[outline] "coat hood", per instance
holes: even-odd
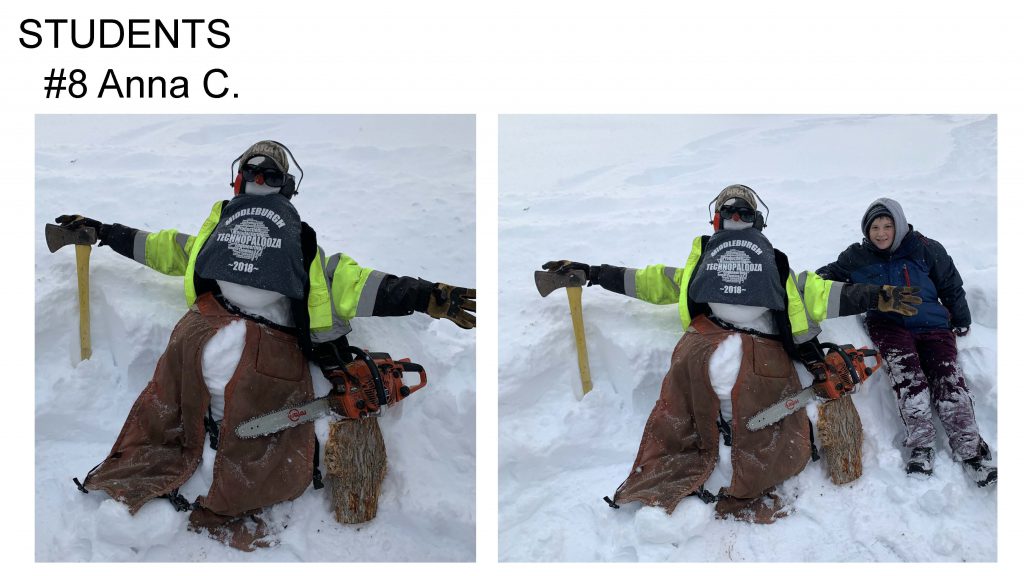
[[[884,197],[876,200],[871,203],[862,218],[861,226],[862,232],[868,245],[874,246],[870,241],[868,232],[872,221],[876,218],[883,215],[891,217],[894,221],[895,233],[894,241],[887,251],[895,252],[909,232],[910,228],[901,206],[897,201]]]

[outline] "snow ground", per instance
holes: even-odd
[[[944,244],[962,273],[974,321],[970,335],[959,340],[959,357],[973,395],[981,432],[997,454],[996,117],[988,116],[504,116],[499,127],[500,372],[499,477],[499,559],[503,561],[814,561],[951,562],[996,560],[997,490],[982,490],[968,483],[940,431],[934,476],[921,480],[902,473],[901,426],[886,373],[875,377],[853,396],[865,428],[864,475],[849,486],[833,486],[818,462],[780,487],[791,504],[791,515],[769,526],[715,520],[711,507],[689,497],[673,513],[632,503],[613,511],[602,500],[626,477],[681,329],[676,305],[659,307],[595,288],[585,289],[584,312],[594,390],[579,402],[573,390],[580,385],[566,299],[559,292],[541,300],[531,282],[532,272],[547,260],[562,259],[636,267],[659,263],[681,267],[695,235],[709,233],[707,204],[727,184],[744,183],[756,189],[770,208],[766,236],[789,256],[794,270],[817,269],[860,238],[859,221],[869,202],[884,195],[899,200],[914,227]],[[822,341],[870,345],[860,317],[826,321]]]
[[[185,311],[182,278],[160,275],[105,248],[94,248],[91,262],[92,360],[78,363],[76,286],[73,251],[66,248],[51,256],[44,244],[43,225],[62,213],[78,213],[151,231],[169,228],[195,233],[216,200],[229,198],[229,162],[257,139],[277,139],[290,146],[306,174],[294,203],[328,254],[344,250],[363,266],[463,286],[475,286],[475,133],[473,116],[39,116],[36,125],[36,336],[36,560],[41,561],[472,561],[475,557],[475,334],[419,314],[410,317],[355,319],[350,340],[356,345],[413,359],[427,367],[430,385],[380,420],[390,458],[376,519],[362,526],[343,526],[332,520],[328,491],[308,491],[297,500],[272,507],[268,521],[282,530],[280,546],[247,554],[186,530],[186,517],[161,500],[146,505],[136,517],[101,493],[80,494],[72,483],[106,456],[133,401],[148,381],[173,327]],[[316,428],[323,437],[328,422],[320,420]]]

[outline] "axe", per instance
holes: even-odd
[[[89,300],[89,260],[92,246],[97,240],[97,233],[95,229],[90,227],[82,227],[75,229],[67,228],[52,224],[47,224],[45,228],[45,236],[48,249],[52,253],[67,245],[75,245],[78,286],[78,297],[80,317],[80,337],[81,359],[85,360],[91,358],[91,350]]]
[[[541,296],[545,297],[555,290],[564,287],[567,292],[575,339],[582,387],[582,394],[585,395],[592,390],[582,312],[581,295],[586,276],[582,270],[571,270],[566,274],[558,274],[553,272],[535,271],[534,275],[536,286]]]

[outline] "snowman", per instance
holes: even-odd
[[[284,277],[280,269],[289,270],[293,278],[302,275],[302,270],[292,266],[282,266],[263,257],[273,250],[281,250],[286,244],[271,234],[286,217],[292,226],[299,226],[298,213],[289,206],[293,194],[282,194],[284,181],[278,182],[276,174],[287,172],[272,157],[257,155],[245,159],[239,173],[240,178],[235,197],[229,204],[245,202],[241,211],[249,214],[231,220],[224,228],[218,227],[211,240],[198,255],[197,268],[201,276],[213,278],[225,307],[237,313],[240,317],[220,329],[207,342],[202,351],[202,374],[210,395],[209,412],[207,416],[208,431],[217,431],[207,435],[201,467],[179,491],[190,500],[208,492],[211,486],[220,424],[224,420],[225,391],[242,357],[246,342],[246,322],[259,322],[291,329],[295,328],[291,298],[299,294],[285,285],[273,286]],[[316,396],[322,396],[330,390],[325,379],[313,379]],[[321,446],[326,442],[326,431],[322,429],[316,432]],[[293,248],[297,247],[296,238],[290,238]],[[222,251],[220,259],[212,254],[217,251]]]
[[[770,298],[772,309],[767,305],[759,305],[756,299],[750,297],[752,291],[765,286],[755,287],[747,282],[753,274],[764,274],[766,265],[754,265],[765,252],[762,248],[758,254],[751,254],[755,242],[736,242],[735,237],[753,237],[760,234],[760,230],[755,230],[756,210],[746,198],[734,197],[723,202],[718,212],[717,231],[737,231],[727,243],[736,245],[720,251],[712,249],[707,255],[713,260],[698,271],[693,283],[703,292],[694,301],[704,301],[710,309],[710,318],[723,325],[751,333],[776,336],[778,332],[771,309],[782,310],[781,298]],[[731,431],[733,423],[732,404],[732,391],[737,381],[742,357],[742,339],[738,333],[729,336],[720,343],[710,359],[708,367],[711,385],[719,400],[721,429]],[[731,485],[733,472],[730,436],[722,432],[719,436],[718,462],[703,487],[711,494],[717,494]],[[767,288],[773,294],[782,296],[781,283],[767,282]],[[709,288],[697,281],[718,284]],[[777,271],[770,270],[777,279]]]
[[[241,438],[234,432],[240,423],[255,416],[308,402],[331,389],[325,379],[312,380],[308,360],[318,362],[325,375],[347,362],[349,321],[356,316],[400,316],[419,312],[451,321],[464,330],[475,327],[475,290],[386,273],[360,266],[344,252],[328,256],[317,244],[315,231],[301,219],[291,199],[298,194],[302,171],[286,146],[268,139],[252,145],[232,163],[234,197],[217,202],[195,236],[173,229],[151,232],[74,215],[55,219],[67,228],[92,227],[101,245],[165,274],[183,276],[188,311],[175,328],[150,382],[138,398],[108,456],[78,483],[81,490],[102,490],[127,505],[132,515],[152,499],[167,498],[177,509],[190,512],[189,527],[246,551],[269,544],[267,526],[257,514],[264,507],[301,496],[313,477],[318,445],[313,426],[303,424],[257,438]],[[298,181],[288,171],[293,163],[300,174]],[[387,403],[400,401],[399,395],[389,395]]]

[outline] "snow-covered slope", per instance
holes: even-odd
[[[230,162],[257,139],[275,139],[289,145],[306,174],[294,204],[328,254],[343,250],[365,267],[464,286],[475,286],[475,129],[471,116],[40,116],[36,128],[36,559],[42,561],[239,560],[266,561],[469,561],[475,558],[475,334],[423,315],[353,320],[352,344],[413,359],[427,367],[430,385],[380,420],[388,451],[388,467],[376,520],[361,526],[341,526],[332,519],[328,491],[307,491],[300,499],[274,507],[267,519],[282,531],[280,546],[246,555],[186,530],[186,517],[161,500],[146,505],[136,517],[101,493],[80,494],[72,483],[106,456],[132,403],[149,379],[174,325],[185,311],[182,278],[160,275],[105,248],[93,248],[91,271],[93,359],[78,364],[76,283],[72,248],[50,255],[43,240],[43,225],[57,215],[71,212],[152,231],[171,228],[194,234],[215,202],[230,197]],[[317,430],[323,435],[328,423],[320,420]]]
[[[862,238],[858,223],[869,202],[883,195],[899,200],[914,227],[944,244],[962,273],[974,320],[971,334],[959,340],[959,358],[971,389],[982,433],[997,455],[996,118],[974,116],[882,116],[510,117],[500,119],[500,471],[500,559],[511,561],[996,561],[997,490],[982,490],[969,483],[940,433],[934,476],[924,480],[904,475],[900,422],[886,373],[875,377],[854,396],[865,430],[863,477],[848,486],[833,486],[818,462],[780,488],[791,504],[791,515],[768,527],[714,519],[712,507],[688,497],[670,517],[661,509],[629,504],[613,511],[602,500],[626,477],[681,329],[676,306],[655,306],[596,288],[585,289],[583,303],[594,391],[579,402],[574,394],[579,378],[566,298],[559,291],[542,300],[533,286],[531,273],[547,260],[566,258],[588,263],[638,267],[654,263],[683,266],[693,237],[710,232],[707,203],[727,184],[744,183],[758,191],[770,209],[766,236],[788,255],[795,270],[816,269]],[[870,345],[859,316],[825,321],[822,341]]]

